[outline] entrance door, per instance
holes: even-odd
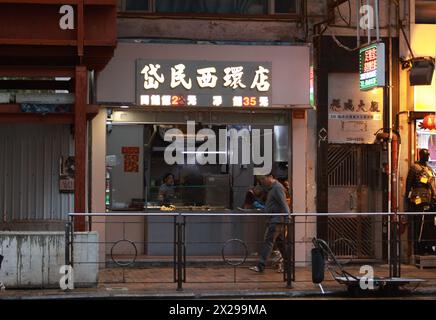
[[[370,212],[378,211],[381,204],[381,198],[379,199],[377,191],[380,185],[379,181],[380,173],[380,153],[377,146],[361,145],[338,145],[330,144],[328,152],[328,210],[332,213],[347,213]],[[376,223],[379,219],[373,217],[357,216],[329,216],[328,221],[328,241],[334,252],[339,257],[349,259],[373,259],[376,255]]]

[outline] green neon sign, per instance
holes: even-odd
[[[380,87],[385,85],[385,50],[384,43],[376,43],[378,44],[373,44],[360,49],[359,52],[359,68],[360,86],[360,90],[369,90],[373,88]]]

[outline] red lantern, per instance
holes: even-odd
[[[435,130],[436,128],[436,118],[434,114],[432,114],[424,117],[423,121],[419,125],[420,128],[422,129]]]

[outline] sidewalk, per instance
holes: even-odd
[[[105,269],[100,272],[98,285],[93,288],[78,288],[65,292],[59,289],[27,289],[15,290],[7,288],[0,293],[0,300],[7,299],[120,299],[130,298],[147,299],[241,298],[306,298],[323,296],[319,287],[311,282],[311,271],[310,267],[296,268],[296,281],[292,283],[292,288],[286,288],[286,284],[283,280],[283,274],[279,273],[274,269],[267,269],[262,275],[251,271],[246,266],[235,269],[231,267],[189,267],[186,271],[186,283],[183,283],[183,291],[177,291],[177,284],[173,282],[173,268],[159,267],[140,269]],[[403,288],[409,290],[408,295],[434,295],[436,300],[436,269],[419,269],[413,266],[402,266],[402,277],[426,279],[425,283],[419,285],[411,284]],[[334,295],[343,297],[347,296],[346,287],[333,280],[330,273],[326,272],[323,286],[326,296]],[[388,277],[388,269],[386,265],[374,266],[375,276]],[[345,269],[352,274],[359,275],[359,266],[349,266]]]

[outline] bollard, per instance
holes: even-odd
[[[324,281],[325,261],[322,250],[319,248],[314,248],[311,250],[312,270],[312,282],[316,284],[320,284]]]

